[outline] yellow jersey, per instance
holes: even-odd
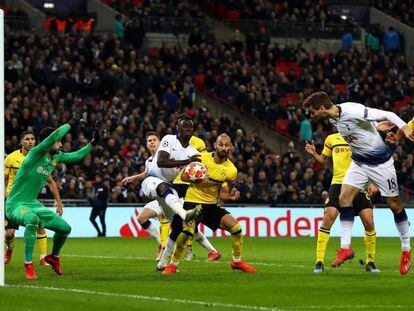
[[[189,143],[198,151],[201,153],[204,152],[206,152],[206,146],[203,140],[195,136],[192,136],[190,139]],[[189,185],[189,183],[185,182],[182,181],[181,176],[181,172],[175,179],[173,183],[174,184],[184,184]]]
[[[328,157],[332,158],[333,164],[333,176],[331,184],[342,184],[343,180],[348,169],[351,163],[351,157],[352,153],[349,145],[339,133],[337,133],[328,136],[325,141],[324,150],[323,148],[322,154]]]
[[[4,162],[5,164],[5,176],[8,176],[6,191],[7,195],[9,193],[11,189],[16,175],[18,170],[22,164],[25,157],[24,153],[23,155],[21,148],[11,153],[6,157]]]
[[[207,167],[207,174],[209,178],[208,183],[191,183],[186,193],[185,202],[208,204],[217,204],[219,199],[219,193],[222,187],[226,187],[228,182],[234,182],[237,178],[237,169],[233,163],[228,159],[222,163],[216,163],[214,159],[214,152],[206,152],[201,154],[202,163]]]
[[[410,121],[407,123],[407,126],[412,129],[414,129],[414,119]]]

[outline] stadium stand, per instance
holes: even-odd
[[[373,0],[372,5],[397,19],[411,26],[414,26],[414,5],[413,1],[409,0],[390,1],[384,0]]]
[[[148,130],[155,130],[161,134],[174,132],[174,122],[179,112],[185,111],[194,118],[197,128],[196,133],[205,140],[209,151],[216,136],[223,131],[230,132],[235,144],[233,158],[240,172],[237,184],[242,196],[241,202],[275,204],[298,203],[321,204],[328,186],[332,172],[297,152],[304,147],[297,143],[301,124],[306,118],[306,113],[301,108],[302,99],[313,91],[321,89],[330,93],[335,101],[356,100],[368,106],[394,110],[406,119],[414,113],[414,68],[406,63],[403,55],[392,52],[385,53],[368,48],[359,51],[355,49],[321,54],[314,50],[308,51],[301,47],[282,47],[271,44],[266,31],[242,40],[238,35],[230,42],[215,44],[193,29],[189,48],[163,46],[138,53],[135,43],[112,35],[79,33],[67,34],[8,34],[5,47],[6,75],[5,97],[6,101],[6,152],[17,148],[19,134],[29,127],[37,129],[47,126],[54,126],[68,119],[76,104],[85,104],[88,108],[90,124],[100,115],[104,120],[104,144],[81,164],[67,168],[63,165],[59,166],[56,177],[64,198],[81,198],[86,195],[97,174],[101,175],[112,191],[110,201],[119,203],[128,202],[143,202],[142,194],[133,187],[121,188],[120,181],[123,177],[142,170],[146,157],[144,135]],[[231,122],[227,115],[215,115],[205,107],[194,102],[196,88],[227,102],[293,139],[286,154],[276,155],[255,132],[246,133],[239,121]],[[401,184],[412,190],[414,183],[412,144],[397,147],[395,158]],[[68,151],[85,143],[90,134],[88,129],[79,128],[66,136],[63,148]],[[325,136],[333,130],[328,123],[313,124],[315,141],[320,150]]]

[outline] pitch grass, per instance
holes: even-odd
[[[193,247],[197,257],[195,262],[182,262],[178,274],[166,276],[154,271],[155,242],[149,239],[69,239],[63,250],[62,259],[65,276],[56,276],[49,267],[42,267],[36,264],[38,279],[34,281],[25,281],[23,268],[22,239],[17,240],[13,260],[6,268],[6,282],[9,286],[0,289],[0,310],[100,310],[255,310],[312,310],[414,310],[414,272],[402,277],[399,273],[400,244],[397,238],[378,238],[377,261],[381,274],[368,274],[357,261],[364,257],[363,240],[354,238],[353,242],[357,255],[355,260],[348,262],[340,269],[327,268],[324,274],[318,275],[312,274],[316,240],[312,238],[291,239],[259,238],[245,239],[244,258],[259,270],[255,275],[230,270],[231,241],[227,239],[212,239],[213,244],[222,252],[223,258],[217,263],[205,262],[206,252],[197,245]],[[327,255],[328,264],[334,259],[338,239],[331,239]],[[31,289],[24,286],[36,286]]]

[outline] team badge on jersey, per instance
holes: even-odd
[[[20,212],[21,214],[25,214],[27,211],[27,209],[25,208],[21,209]]]
[[[162,145],[163,147],[167,147],[168,145],[168,141],[165,140]]]

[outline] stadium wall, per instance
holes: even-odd
[[[414,29],[411,27],[401,22],[389,15],[388,15],[381,11],[371,6],[370,11],[370,24],[379,23],[387,29],[391,26],[397,31],[401,33],[404,37],[405,50],[405,54],[408,64],[414,64],[414,53],[411,52],[414,50]]]
[[[230,207],[229,210],[239,221],[243,229],[244,235],[250,237],[313,237],[317,235],[318,229],[322,221],[323,213],[323,208],[289,208],[279,207],[275,208],[263,207]],[[143,206],[135,207],[109,207],[106,212],[107,232],[107,237],[120,237],[145,238],[149,236],[141,227],[138,223],[137,218]],[[96,232],[89,220],[91,208],[86,206],[76,207],[65,206],[63,218],[72,226],[71,237],[96,237]],[[377,235],[380,237],[398,237],[398,233],[395,227],[392,212],[386,208],[374,209],[374,217]],[[222,237],[229,236],[224,230],[219,230],[215,233],[202,225],[199,228],[209,237],[213,236]],[[362,237],[364,233],[363,227],[358,217],[356,219],[353,231],[353,236]],[[339,218],[331,230],[331,236],[339,236],[340,232]],[[408,219],[414,220],[414,209],[407,209]],[[24,230],[18,230],[16,237],[23,237]],[[411,225],[411,235],[414,235],[414,227]],[[48,232],[48,236],[52,237],[52,232]],[[158,227],[158,222],[154,222]]]

